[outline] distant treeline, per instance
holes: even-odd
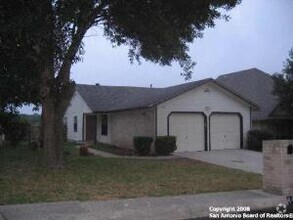
[[[19,117],[24,120],[26,120],[29,124],[34,125],[40,125],[41,123],[41,115],[36,113],[31,115],[25,114],[20,114]]]

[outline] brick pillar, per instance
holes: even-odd
[[[293,144],[293,140],[272,140],[268,141],[264,141],[263,144],[263,190],[271,193],[284,195],[289,196],[293,196],[293,156],[290,149],[288,151],[288,146]]]

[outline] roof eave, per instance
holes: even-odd
[[[75,92],[80,96],[82,100],[88,108],[90,110],[93,112],[92,108],[90,106],[80,92],[75,88]]]
[[[213,83],[222,88],[231,93],[237,97],[241,99],[247,103],[251,106],[252,110],[260,110],[260,108],[257,104],[250,100],[244,97],[233,90],[232,90],[228,88],[218,81],[217,80],[213,80]]]
[[[209,78],[205,80],[204,81],[197,84],[192,87],[182,91],[182,92],[179,93],[171,96],[169,97],[164,98],[156,102],[150,104],[149,107],[153,107],[158,105],[164,102],[174,98],[182,94],[192,90],[193,89],[200,86],[205,84],[214,80],[215,79]]]
[[[125,111],[137,110],[141,109],[152,108],[149,106],[142,106],[140,107],[134,107],[130,108],[116,109],[109,110],[99,111],[93,111],[93,113],[102,114],[118,112]]]

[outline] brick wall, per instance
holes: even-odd
[[[293,154],[288,154],[288,146],[293,144],[293,140],[272,140],[270,141],[264,141],[263,144],[263,187],[264,191],[267,191],[272,193],[284,195],[289,196],[293,196]]]
[[[133,136],[144,136],[155,137],[155,109],[139,109],[137,110],[124,111],[113,113],[111,115],[111,144],[122,147],[127,148],[133,149]]]

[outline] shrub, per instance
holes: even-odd
[[[10,143],[13,146],[17,145],[20,141],[25,140],[29,132],[29,123],[25,120],[18,117],[14,117],[16,118],[13,118],[5,129],[5,137]]]
[[[133,144],[136,150],[140,156],[148,155],[150,151],[151,147],[151,142],[152,144],[153,140],[151,137],[134,137],[133,140]]]
[[[262,141],[265,140],[271,139],[273,136],[272,134],[267,131],[263,130],[249,130],[247,134],[247,148],[251,150],[258,151],[262,152]]]
[[[174,136],[158,136],[155,141],[155,150],[158,155],[168,155],[172,153],[177,149],[176,142],[176,137]]]
[[[79,150],[80,157],[81,156],[88,156],[89,154],[88,147],[86,145],[82,145]]]

